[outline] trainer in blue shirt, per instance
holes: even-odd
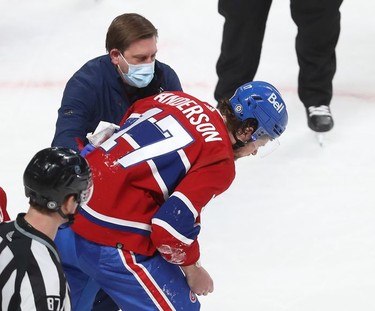
[[[108,54],[95,58],[89,61],[73,75],[66,85],[58,115],[55,134],[51,146],[58,146],[67,147],[78,150],[87,143],[86,135],[94,131],[101,120],[118,124],[131,104],[139,99],[159,93],[164,90],[173,91],[182,91],[181,83],[175,71],[169,66],[156,60],[158,32],[152,23],[142,16],[132,13],[121,15],[115,18],[109,27],[106,38],[106,49]]]

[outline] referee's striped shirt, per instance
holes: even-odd
[[[15,221],[0,224],[0,311],[30,311],[34,310],[51,311],[71,311],[70,295],[65,276],[62,269],[58,253],[54,243],[51,239],[28,224],[24,218],[24,213],[18,215]]]

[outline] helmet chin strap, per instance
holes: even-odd
[[[245,143],[237,138],[236,134],[234,133],[233,132],[233,136],[236,141],[233,145],[232,143],[232,146],[233,150],[236,150],[240,148],[245,146]]]
[[[239,140],[238,141],[237,139],[235,144],[232,144],[233,151],[234,150],[236,150],[240,148],[245,146],[245,143]]]
[[[59,229],[64,229],[69,227],[73,224],[75,219],[75,215],[79,212],[80,208],[79,204],[76,209],[75,213],[71,214],[64,214],[60,207],[57,211],[59,215],[63,218],[68,220],[67,222],[61,225],[60,225]]]

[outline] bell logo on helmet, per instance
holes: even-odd
[[[268,101],[271,103],[278,113],[280,113],[284,108],[285,107],[283,103],[281,102],[280,104],[277,100],[277,95],[274,93],[273,93],[268,97]]]

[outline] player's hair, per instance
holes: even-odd
[[[107,52],[109,52],[113,49],[118,49],[122,53],[134,42],[141,39],[145,39],[153,37],[158,37],[158,31],[151,22],[144,17],[138,14],[134,13],[127,13],[116,17],[112,22],[108,29],[106,37],[106,42],[105,44]]]
[[[256,131],[258,127],[258,123],[257,119],[253,118],[250,118],[244,121],[239,120],[237,117],[234,113],[231,105],[230,104],[229,99],[225,99],[220,101],[219,102],[217,108],[220,112],[225,118],[226,122],[226,126],[229,132],[234,133],[240,134],[245,132],[245,129],[251,127]]]

